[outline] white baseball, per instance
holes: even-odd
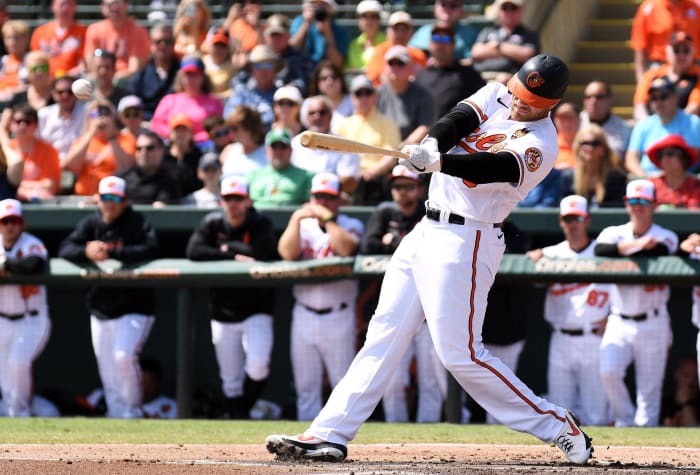
[[[91,98],[94,92],[94,88],[91,82],[86,79],[81,78],[76,80],[72,83],[71,88],[74,94],[78,99],[83,100],[87,100]]]

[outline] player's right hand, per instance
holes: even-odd
[[[428,173],[441,170],[441,156],[439,152],[434,150],[430,150],[422,146],[416,145],[406,145],[401,151],[410,155],[407,159],[399,159],[399,164],[404,166],[411,171],[418,173]]]

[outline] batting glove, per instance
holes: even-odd
[[[399,159],[399,163],[411,171],[418,173],[427,173],[439,171],[441,167],[441,156],[439,152],[435,150],[429,150],[421,146],[415,145],[408,145],[403,147],[402,152],[410,154],[407,159]]]

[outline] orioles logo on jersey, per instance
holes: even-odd
[[[541,165],[543,160],[543,156],[539,149],[534,147],[530,147],[525,151],[524,156],[527,169],[531,172],[535,172]]]
[[[515,131],[511,136],[511,140],[513,140],[524,136],[530,132],[531,130],[527,128],[523,128]]]
[[[530,88],[537,88],[543,86],[545,83],[544,79],[540,76],[539,72],[535,71],[529,74],[526,79],[527,86]]]

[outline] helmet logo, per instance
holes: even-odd
[[[530,88],[536,88],[544,85],[545,83],[544,79],[540,76],[539,72],[536,71],[529,73],[526,79],[526,83],[529,89]]]

